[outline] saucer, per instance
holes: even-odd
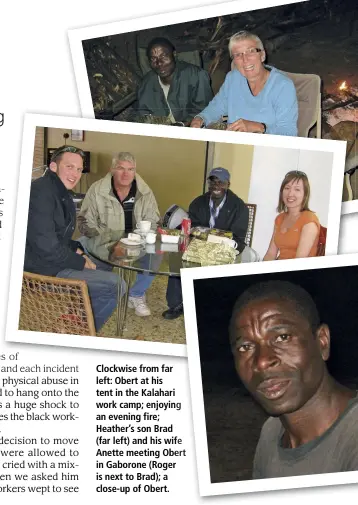
[[[157,231],[152,229],[147,232],[144,232],[142,231],[138,228],[137,228],[133,230],[133,234],[134,233],[138,234],[144,237],[149,233],[155,233],[156,235]]]
[[[128,246],[141,246],[145,244],[145,242],[142,238],[142,240],[138,242],[137,241],[131,240],[127,238],[122,238],[121,240],[120,238],[120,242]]]

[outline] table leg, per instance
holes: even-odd
[[[117,301],[118,299],[117,308],[117,335],[122,337],[125,325],[128,303],[130,276],[131,272],[127,269],[123,269],[119,266],[118,284],[118,288]]]

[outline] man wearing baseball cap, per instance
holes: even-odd
[[[233,233],[233,238],[238,244],[237,250],[242,252],[245,247],[245,239],[247,231],[249,219],[249,212],[247,207],[243,201],[234,193],[229,189],[230,183],[230,175],[229,171],[222,167],[218,167],[211,170],[208,177],[208,191],[204,194],[194,199],[190,204],[188,212],[192,227],[203,226],[201,227],[215,228]],[[165,319],[174,319],[180,316],[183,312],[181,285],[180,278],[170,277],[168,281],[167,291],[166,296],[169,309],[162,313]]]

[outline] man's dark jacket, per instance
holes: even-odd
[[[215,221],[215,228],[233,232],[233,238],[238,244],[238,249],[241,253],[245,247],[245,239],[247,231],[249,219],[249,212],[247,207],[243,201],[235,194],[231,190],[227,190],[226,196],[226,200]],[[210,202],[210,195],[208,192],[194,199],[189,206],[189,216],[192,222],[192,227],[200,226],[205,227],[209,227],[210,215],[209,200]]]
[[[79,245],[76,241],[71,240],[76,224],[76,212],[74,203],[70,193],[56,174],[48,169],[44,176],[32,182],[31,187],[27,233],[25,254],[24,271],[45,275],[54,276],[63,269],[69,268],[79,270],[84,270],[85,258],[75,252]]]
[[[168,95],[168,100],[173,114],[176,121],[185,122],[189,121],[206,107],[213,97],[208,73],[199,67],[182,61],[177,61]],[[136,114],[140,116],[151,114],[158,116],[169,116],[169,111],[163,90],[160,85],[157,74],[152,70],[145,75],[137,93]]]

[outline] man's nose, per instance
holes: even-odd
[[[259,371],[264,371],[273,367],[277,366],[280,362],[280,361],[273,349],[266,345],[257,346],[255,354],[255,368]]]

